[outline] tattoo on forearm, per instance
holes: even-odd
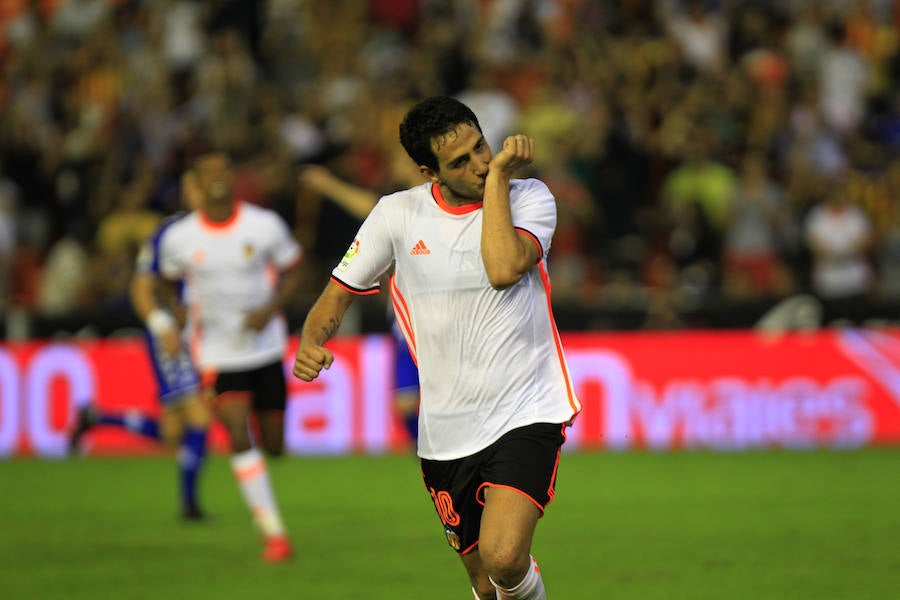
[[[322,326],[321,331],[327,338],[331,338],[335,333],[339,327],[340,323],[337,319],[331,318],[327,324]]]

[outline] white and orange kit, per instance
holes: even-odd
[[[572,387],[551,308],[547,256],[556,223],[556,202],[546,185],[535,178],[510,182],[510,206],[514,228],[527,233],[540,248],[540,260],[518,283],[503,290],[492,289],[482,262],[480,244],[482,225],[482,202],[456,207],[446,204],[436,184],[428,183],[381,198],[364,223],[340,264],[332,271],[332,280],[355,295],[379,292],[379,279],[394,267],[390,292],[397,319],[419,369],[421,392],[419,419],[418,456],[433,460],[453,460],[479,452],[512,429],[535,423],[562,423],[571,421],[581,409]]]
[[[247,203],[237,203],[233,217],[221,224],[210,220],[197,210],[168,227],[160,242],[160,270],[165,279],[184,279],[188,311],[188,333],[195,362],[201,371],[230,372],[249,370],[283,360],[287,339],[287,325],[283,316],[274,317],[260,332],[243,325],[247,313],[266,304],[276,289],[279,271],[288,270],[298,263],[302,255],[302,249],[281,217],[273,211]]]

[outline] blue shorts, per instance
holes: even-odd
[[[406,341],[396,328],[392,328],[395,350],[395,382],[394,389],[398,391],[402,391],[418,389],[419,385],[418,370],[416,365],[413,360]]]
[[[182,347],[181,352],[175,356],[167,355],[160,349],[156,339],[149,332],[145,332],[145,339],[147,343],[151,363],[158,386],[158,396],[161,403],[166,404],[176,401],[186,394],[194,392],[198,388],[199,382],[199,377],[188,352],[186,347]]]

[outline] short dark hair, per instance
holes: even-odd
[[[446,96],[434,96],[418,102],[406,113],[399,127],[400,141],[407,153],[417,165],[424,165],[435,171],[438,171],[438,161],[431,144],[432,140],[452,132],[460,125],[469,124],[481,131],[476,115],[469,107],[454,98]]]

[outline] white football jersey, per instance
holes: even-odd
[[[302,250],[279,215],[273,211],[248,203],[238,203],[231,219],[222,223],[212,222],[198,210],[172,224],[164,233],[160,241],[159,256],[160,271],[164,277],[175,280],[184,279],[188,312],[188,332],[195,361],[200,369],[229,372],[253,369],[282,359],[286,347],[287,333],[286,320],[280,315],[274,318],[259,332],[243,325],[247,313],[267,303],[276,289],[279,273],[296,265],[302,255]]]
[[[421,400],[419,418],[418,455],[426,459],[449,460],[475,454],[512,429],[537,422],[561,423],[569,421],[580,411],[580,404],[574,393],[552,313],[546,259],[556,222],[556,202],[545,184],[535,179],[511,181],[510,200],[513,225],[530,236],[540,248],[541,260],[516,284],[502,291],[491,288],[481,257],[482,202],[456,208],[444,202],[437,184],[426,184],[382,197],[363,224],[340,264],[332,271],[332,280],[354,294],[377,293],[380,278],[394,266],[390,292],[397,319],[419,368]]]

